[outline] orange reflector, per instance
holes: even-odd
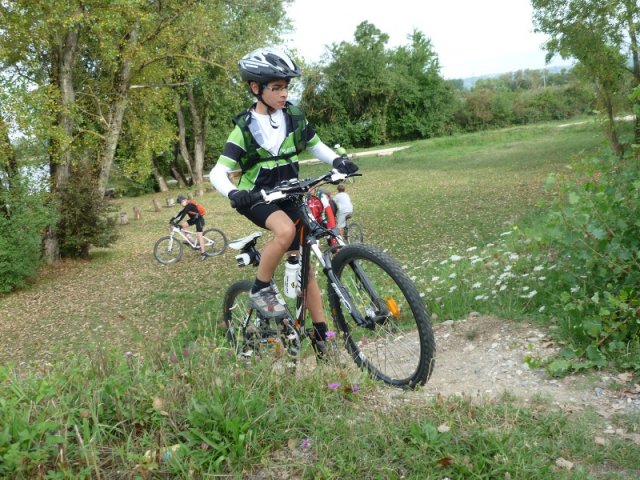
[[[395,300],[391,297],[388,297],[386,301],[387,306],[389,309],[392,315],[397,318],[399,317],[399,307]]]

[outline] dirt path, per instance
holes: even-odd
[[[440,395],[447,396],[455,395],[467,397],[479,402],[500,398],[506,392],[526,405],[539,400],[568,413],[592,408],[603,417],[608,418],[617,413],[640,413],[640,385],[630,383],[631,375],[594,371],[570,376],[560,379],[551,378],[542,368],[531,368],[525,361],[527,357],[543,359],[557,353],[560,347],[553,341],[542,328],[525,322],[515,322],[474,315],[464,320],[446,322],[434,326],[437,347],[436,368],[426,387],[415,392],[401,392],[391,389],[382,389],[376,393],[381,404],[392,405],[396,402],[420,401]],[[640,444],[640,434],[615,431],[618,435],[623,435]]]

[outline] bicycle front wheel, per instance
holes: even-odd
[[[167,236],[159,239],[155,244],[153,252],[155,259],[162,264],[166,265],[177,262],[180,260],[183,254],[183,246],[181,241],[171,236]]]
[[[220,255],[227,249],[228,241],[225,235],[221,230],[215,228],[211,228],[204,231],[203,235],[205,243],[205,251],[215,256]]]
[[[363,228],[359,223],[353,222],[348,224],[347,223],[347,228],[346,243],[350,244],[353,243],[363,243]]]
[[[435,362],[435,343],[429,314],[413,282],[392,257],[369,245],[363,244],[345,245],[333,258],[332,265],[335,274],[353,302],[353,306],[368,325],[359,325],[334,290],[330,289],[330,302],[337,326],[343,333],[347,349],[358,366],[366,370],[373,376],[390,385],[402,388],[414,388],[427,382],[433,370]]]
[[[237,354],[248,360],[253,360],[257,361],[270,359],[274,363],[281,359],[285,359],[295,362],[300,352],[300,338],[289,319],[272,319],[264,318],[254,309],[249,305],[249,293],[253,282],[246,280],[241,280],[232,284],[225,294],[223,306],[223,317],[226,328],[226,338],[232,346]]]

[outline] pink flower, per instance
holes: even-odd
[[[308,438],[304,438],[301,443],[300,445],[300,449],[304,449],[302,450],[309,448],[311,444],[311,440]]]
[[[338,389],[341,385],[340,383],[332,383],[327,386],[331,389],[334,390]]]
[[[352,386],[352,392],[354,393],[358,393],[359,390],[359,386],[356,384]]]
[[[327,331],[326,333],[326,337],[327,339],[336,337],[336,332],[334,331]]]

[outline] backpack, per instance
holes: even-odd
[[[188,203],[196,206],[198,213],[200,216],[204,216],[206,214],[206,210],[202,205],[198,203],[193,200],[189,200]]]

